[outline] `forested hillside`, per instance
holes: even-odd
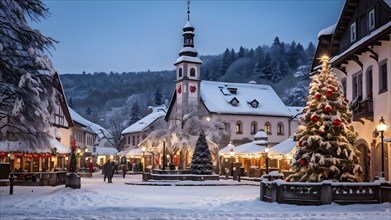
[[[69,104],[72,108],[85,117],[90,120],[103,125],[110,126],[108,122],[113,119],[126,121],[130,124],[147,114],[147,107],[163,103],[165,99],[168,103],[174,90],[175,70],[154,72],[149,71],[145,72],[103,73],[62,74],[61,78]],[[281,42],[277,36],[271,46],[262,45],[251,49],[240,47],[237,51],[227,48],[221,55],[206,55],[200,57],[203,62],[201,69],[201,79],[208,80],[246,83],[250,81],[255,81],[260,84],[270,84],[287,105],[304,106],[308,92],[309,76],[309,67],[315,52],[315,46],[311,43],[305,48],[299,43],[293,42],[289,44]]]

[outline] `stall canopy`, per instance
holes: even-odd
[[[95,147],[95,151],[91,154],[96,155],[114,155],[118,153],[118,150],[116,148],[108,147]]]
[[[143,155],[142,149],[140,148],[135,148],[127,150],[124,154],[121,155],[125,155],[129,157],[138,157]],[[151,156],[151,153],[147,151],[145,151],[144,154],[146,156]]]
[[[55,139],[53,138],[52,140],[51,138],[51,142],[52,148],[56,148],[56,152],[62,154],[70,154],[71,152],[71,150],[67,147]]]
[[[284,157],[291,157],[294,153],[295,151],[296,141],[294,141],[293,137],[289,137],[289,138],[280,143],[276,145],[271,148],[270,149],[269,155],[279,157],[277,156]]]

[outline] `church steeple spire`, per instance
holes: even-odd
[[[195,29],[193,25],[191,24],[190,19],[190,1],[187,1],[187,21],[183,29],[183,33],[184,41],[183,47],[179,54],[179,56],[184,56],[182,55],[193,57],[197,57],[198,53],[197,52],[194,48],[194,31]]]
[[[187,5],[187,9],[188,19],[186,20],[190,21],[190,0],[188,0],[187,3],[188,7]]]

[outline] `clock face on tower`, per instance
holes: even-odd
[[[181,87],[180,83],[177,87],[177,90],[178,94],[181,94]]]
[[[196,90],[196,86],[195,85],[191,85],[189,89],[191,93],[194,93]]]

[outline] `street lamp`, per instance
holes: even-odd
[[[265,148],[266,158],[266,175],[268,175],[269,171],[268,157],[269,149],[270,151],[269,147],[267,147]]]
[[[233,159],[235,155],[234,149],[232,147],[230,151],[231,161],[231,174],[233,177]]]
[[[381,136],[381,156],[382,156],[381,160],[382,164],[381,162],[382,168],[382,176],[384,179],[384,132],[387,128],[387,126],[383,117],[384,116],[382,116],[378,125],[377,126],[377,130],[380,132]]]
[[[143,175],[145,171],[145,154],[146,148],[144,147],[142,147],[142,151],[143,155],[142,153],[143,164],[142,162],[143,165],[142,170]]]

